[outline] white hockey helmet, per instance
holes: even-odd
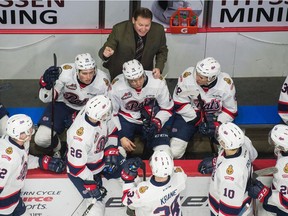
[[[150,165],[152,172],[153,175],[157,177],[166,177],[172,174],[174,167],[174,163],[172,157],[166,151],[162,150],[155,150],[153,154],[150,159]]]
[[[220,125],[216,130],[216,138],[220,145],[225,149],[235,149],[241,147],[245,142],[245,136],[243,132],[238,126],[233,123],[229,122],[228,122]]]
[[[85,108],[85,113],[91,118],[97,121],[106,121],[111,118],[112,108],[112,104],[110,100],[107,96],[101,95],[97,95],[89,100],[86,105]]]
[[[280,150],[280,151],[287,152],[288,150],[288,126],[283,124],[277,124],[279,125],[275,125],[270,132],[268,138],[268,143],[275,147],[275,153]]]
[[[28,116],[24,114],[18,114],[11,116],[7,121],[6,128],[6,132],[11,138],[22,141],[27,141],[25,140],[21,140],[20,137],[21,134],[24,133],[28,136],[30,136],[34,134],[33,124],[32,119]],[[31,128],[33,129],[31,133]]]
[[[81,70],[85,70],[92,69],[96,68],[96,64],[95,61],[89,53],[83,53],[85,54],[80,54],[75,57],[75,63],[77,71]]]
[[[137,79],[141,77],[144,73],[144,70],[142,65],[138,60],[134,59],[129,61],[128,61],[123,64],[123,74],[126,79],[131,80]]]
[[[221,70],[220,64],[219,64],[217,60],[216,60],[212,57],[208,57],[198,62],[196,66],[196,72],[203,76],[208,77],[208,81],[211,82],[216,79],[219,74],[220,74]]]

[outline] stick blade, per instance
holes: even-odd
[[[257,179],[258,176],[262,176],[274,174],[278,172],[278,169],[275,167],[270,167],[266,168],[260,170],[256,170],[253,174],[253,178],[254,176],[255,175]]]

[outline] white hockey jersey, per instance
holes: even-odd
[[[28,169],[39,168],[38,157],[33,156],[29,155],[29,142],[27,142],[22,146],[19,145],[6,135],[5,135],[0,138],[0,201],[0,215],[8,215],[12,213],[18,204],[21,190],[24,186],[24,182]]]
[[[164,215],[167,216],[182,215],[180,199],[180,192],[184,190],[186,186],[186,182],[187,176],[184,172],[181,167],[175,167],[174,172],[169,178],[166,182],[156,182],[153,177],[147,181],[142,182],[137,185],[133,182],[134,183],[125,183],[123,186],[123,192],[122,203],[130,208],[135,209],[136,216],[160,216]]]
[[[113,81],[110,89],[108,93],[113,105],[113,109],[114,115],[122,115],[127,121],[138,124],[143,124],[141,117],[140,110],[152,100],[156,99],[161,110],[154,116],[160,120],[163,126],[170,117],[171,117],[172,113],[172,109],[174,104],[169,92],[165,79],[155,79],[153,76],[151,71],[145,71],[148,80],[146,85],[142,89],[140,92],[138,92],[130,86],[122,74],[118,75]]]
[[[67,171],[72,175],[76,177],[79,177],[84,180],[93,180],[93,175],[100,173],[104,167],[104,147],[111,145],[117,146],[118,142],[118,136],[116,135],[117,129],[112,119],[99,125],[94,125],[87,121],[87,116],[85,116],[85,106],[79,113],[71,126],[67,132],[67,137],[68,151],[67,155],[68,161]]]
[[[284,212],[288,215],[288,192],[287,194],[288,188],[288,156],[283,156],[280,154],[278,154],[278,158],[275,166],[278,170],[278,172],[273,175],[273,179],[271,189],[271,193],[268,200],[267,204],[271,207],[265,207],[266,211],[274,208],[272,206],[276,206],[279,209]]]
[[[182,116],[186,122],[193,120],[196,116],[196,110],[200,110],[200,105],[197,97],[199,92],[204,103],[204,108],[206,113],[213,113],[218,116],[217,121],[224,123],[233,121],[237,114],[237,103],[235,95],[236,91],[232,78],[226,73],[222,72],[218,76],[216,85],[205,92],[203,88],[196,83],[196,74],[194,71],[194,67],[188,67],[182,74],[178,79],[178,82],[173,93],[173,97],[176,109],[176,113]]]
[[[56,101],[64,102],[68,106],[75,110],[80,110],[87,102],[91,98],[97,95],[107,95],[108,88],[110,84],[110,82],[107,74],[101,70],[97,69],[95,78],[92,83],[83,88],[80,85],[78,81],[74,62],[69,64],[64,64],[60,66],[62,71],[55,85],[55,92]],[[42,102],[46,103],[51,102],[52,96],[52,90],[48,90],[42,87],[39,92],[39,97]]]
[[[257,152],[252,145],[251,140],[247,137],[245,137],[245,143],[234,156],[225,156],[224,149],[220,150],[219,155],[217,159],[216,166],[212,174],[210,182],[209,193],[209,207],[211,212],[216,215],[238,215],[242,209],[247,203],[251,203],[251,199],[248,195],[248,193],[246,190],[247,182],[253,170],[251,163],[255,160],[257,156]],[[250,206],[244,213],[243,216],[249,214],[252,210],[251,204]]]
[[[287,76],[282,86],[278,103],[278,113],[282,119],[287,125],[288,123],[288,76]]]

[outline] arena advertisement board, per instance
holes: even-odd
[[[288,10],[288,1],[276,0],[267,1],[259,0],[249,0],[245,1],[233,0],[229,1],[225,0],[219,1],[213,1],[212,15],[211,19],[211,23],[210,27],[278,27],[287,27],[288,23],[288,18],[287,14]]]
[[[61,216],[75,216],[82,215],[86,208],[86,204],[84,203],[82,198],[74,186],[68,178],[28,178],[26,180],[25,187],[22,191],[22,196],[27,208],[28,213],[32,216],[46,216],[59,215],[59,211],[61,212]],[[210,177],[208,176],[200,176],[198,177],[188,177],[185,190],[181,195],[183,215],[195,215],[202,216],[209,215],[208,200],[207,196],[208,192]],[[122,205],[121,200],[122,193],[120,180],[109,180],[103,179],[103,185],[108,189],[108,194],[104,201],[106,206],[105,211],[105,215],[108,216],[115,215],[124,216],[126,211],[126,207]],[[261,181],[268,184],[271,182],[271,177],[262,177]]]
[[[15,1],[10,0],[6,1],[0,1],[0,24],[2,29],[98,29],[99,11],[99,1],[97,0],[84,1],[66,0],[48,0],[42,1],[20,0],[22,1],[17,0]]]

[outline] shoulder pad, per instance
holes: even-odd
[[[63,70],[68,70],[72,69],[72,66],[67,64],[66,64],[62,66]]]
[[[182,76],[184,77],[182,78],[185,78],[191,75],[193,73],[186,71],[185,71]]]
[[[182,171],[184,170],[180,167],[175,167],[174,169],[174,173],[184,172]]]

